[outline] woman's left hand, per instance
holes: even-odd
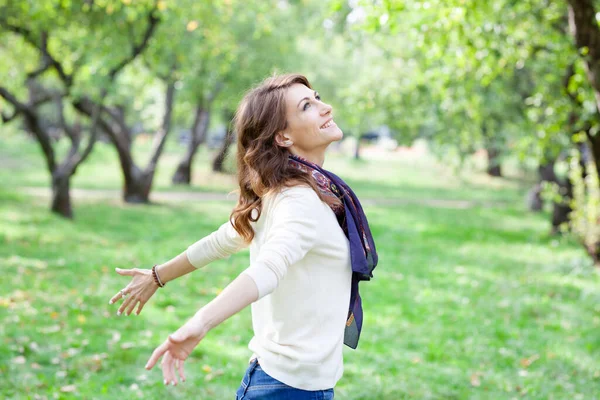
[[[196,315],[174,333],[167,338],[160,346],[156,348],[145,366],[148,370],[152,369],[161,356],[163,357],[161,365],[163,373],[164,385],[170,384],[175,385],[178,383],[175,371],[176,368],[183,383],[185,381],[184,368],[184,362],[201,340],[205,337],[206,331],[199,322]]]

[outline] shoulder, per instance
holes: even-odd
[[[309,186],[305,185],[294,185],[296,186],[287,187],[280,190],[278,194],[281,197],[288,197],[303,198],[310,199],[319,198],[315,191]]]
[[[305,185],[296,185],[294,186],[282,188],[274,192],[269,195],[267,200],[274,208],[278,205],[290,204],[294,204],[300,208],[313,207],[321,203],[320,199],[316,192],[309,186]]]

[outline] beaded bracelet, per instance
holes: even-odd
[[[157,286],[161,287],[161,288],[165,286],[160,279],[157,272],[156,271],[156,266],[158,265],[154,265],[152,268],[152,273],[154,280],[157,285]]]

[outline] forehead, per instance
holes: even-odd
[[[288,106],[295,108],[300,100],[306,97],[312,98],[314,95],[314,90],[313,90],[302,84],[296,83],[289,87],[286,93],[286,99]]]

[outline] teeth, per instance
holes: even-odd
[[[331,120],[321,127],[321,129],[323,129],[327,128],[332,125],[333,121],[334,120]]]

